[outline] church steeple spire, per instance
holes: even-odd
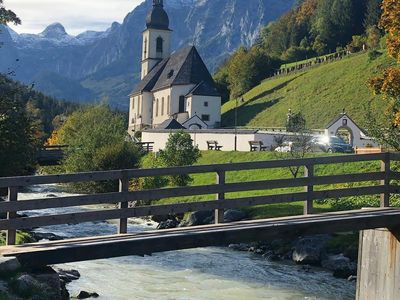
[[[153,0],[153,6],[159,6],[163,7],[163,0]]]

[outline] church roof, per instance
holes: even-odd
[[[157,129],[186,129],[183,125],[176,120],[174,119],[168,119],[166,120],[158,126],[157,125]]]
[[[149,28],[165,30],[169,30],[169,18],[163,7],[163,1],[161,0],[153,0],[153,6],[152,10],[150,10],[146,18],[146,26],[149,30]]]
[[[182,85],[195,84],[197,88],[190,92],[196,95],[221,96],[216,89],[213,79],[198,52],[194,46],[191,46],[181,49],[172,54],[170,57],[158,63],[142,81],[137,85],[132,93],[133,94],[145,91],[154,91],[166,88],[175,85]]]
[[[193,88],[186,96],[198,95],[201,96],[216,96],[216,97],[220,96],[220,94],[217,90],[214,84],[209,84],[211,83],[202,81]]]
[[[168,58],[167,58],[158,63],[140,82],[136,85],[134,89],[131,93],[131,95],[141,93],[145,91],[149,92],[152,90],[165,66],[168,61]]]

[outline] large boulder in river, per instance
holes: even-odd
[[[157,229],[161,230],[164,229],[172,229],[178,227],[179,223],[176,219],[168,219],[165,221],[160,222],[158,226],[157,225]]]
[[[0,275],[8,275],[18,271],[21,267],[21,266],[17,258],[13,257],[0,257]]]
[[[340,278],[348,278],[353,275],[357,275],[357,264],[353,262],[342,254],[338,254],[340,255],[335,255],[327,257],[326,259],[322,260],[321,265],[325,268],[330,270],[334,272],[334,276]]]
[[[199,211],[191,213],[187,220],[187,221],[182,224],[184,226],[195,226],[212,224],[214,221],[214,211]]]
[[[14,281],[13,286],[14,291],[17,292],[19,296],[26,297],[30,295],[35,294],[43,290],[44,286],[35,278],[32,275],[28,274],[22,274]]]
[[[325,250],[327,244],[332,237],[328,235],[317,235],[313,236],[299,238],[294,247],[294,250],[292,256],[293,261],[299,264],[320,265],[322,260],[325,256]]]
[[[81,291],[77,296],[76,298],[79,299],[97,298],[100,296],[98,294],[94,292],[92,293],[84,291]]]
[[[227,222],[234,222],[241,221],[247,218],[248,217],[246,213],[240,210],[229,209],[224,212],[224,221]]]

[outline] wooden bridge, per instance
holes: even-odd
[[[60,164],[60,163],[64,157],[64,152],[67,147],[69,146],[65,145],[56,145],[52,146],[45,146],[38,151],[37,156],[37,160],[40,166],[51,166]]]
[[[400,155],[391,153],[337,156],[227,164],[194,166],[156,169],[142,169],[26,177],[0,178],[0,188],[8,187],[8,201],[0,203],[0,213],[7,213],[7,219],[0,220],[0,229],[7,231],[7,246],[0,248],[0,254],[4,256],[16,256],[24,266],[34,267],[45,265],[131,255],[144,255],[164,251],[222,245],[281,237],[299,236],[305,234],[330,233],[381,228],[400,229],[400,208],[390,208],[390,194],[399,194],[400,187],[394,183],[400,181],[400,174],[391,170],[391,163],[400,161]],[[63,224],[72,224],[119,219],[118,234],[111,236],[90,237],[52,242],[47,242],[14,246],[16,238],[16,230]],[[215,225],[144,232],[135,234],[127,234],[127,218],[154,215],[163,215],[206,210],[215,210]],[[71,183],[106,180],[118,180],[120,184],[119,192],[110,193],[17,201],[19,188],[40,184]],[[249,207],[259,205],[296,202],[304,200],[304,215],[273,219],[246,221],[226,224],[222,223],[224,209]],[[134,178],[190,174],[211,173],[216,174],[216,183],[209,185],[134,191],[129,191],[129,181]],[[318,214],[313,214],[313,204],[315,200],[379,194],[381,207],[359,210]],[[286,168],[291,166],[304,168],[304,177],[267,180],[247,182],[230,182],[226,180],[230,173],[251,170]],[[377,170],[373,172],[352,174],[318,175],[318,165],[367,162],[376,162]],[[118,208],[113,207],[79,212],[16,218],[16,212],[92,205],[119,204]],[[141,200],[152,201],[165,198],[193,196],[199,197],[197,202],[144,206],[129,208],[127,202]],[[271,195],[271,189],[300,188],[297,192],[275,194]],[[256,195],[237,198],[231,197],[232,193],[262,191]],[[216,194],[216,200],[204,200],[203,196]]]

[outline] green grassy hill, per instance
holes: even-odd
[[[367,79],[377,74],[381,69],[395,63],[384,54],[370,62],[367,52],[347,57],[340,61],[329,63],[290,75],[270,79],[257,86],[244,95],[244,103],[239,103],[238,114],[238,125],[252,127],[283,127],[289,108],[296,112],[302,112],[307,121],[307,126],[314,129],[324,128],[326,124],[345,108],[351,117],[362,126],[365,118],[365,105],[374,97],[366,85]],[[235,99],[223,104],[222,111],[222,123],[224,127],[230,127],[234,125]],[[384,109],[377,99],[374,103],[373,108],[377,115]]]

